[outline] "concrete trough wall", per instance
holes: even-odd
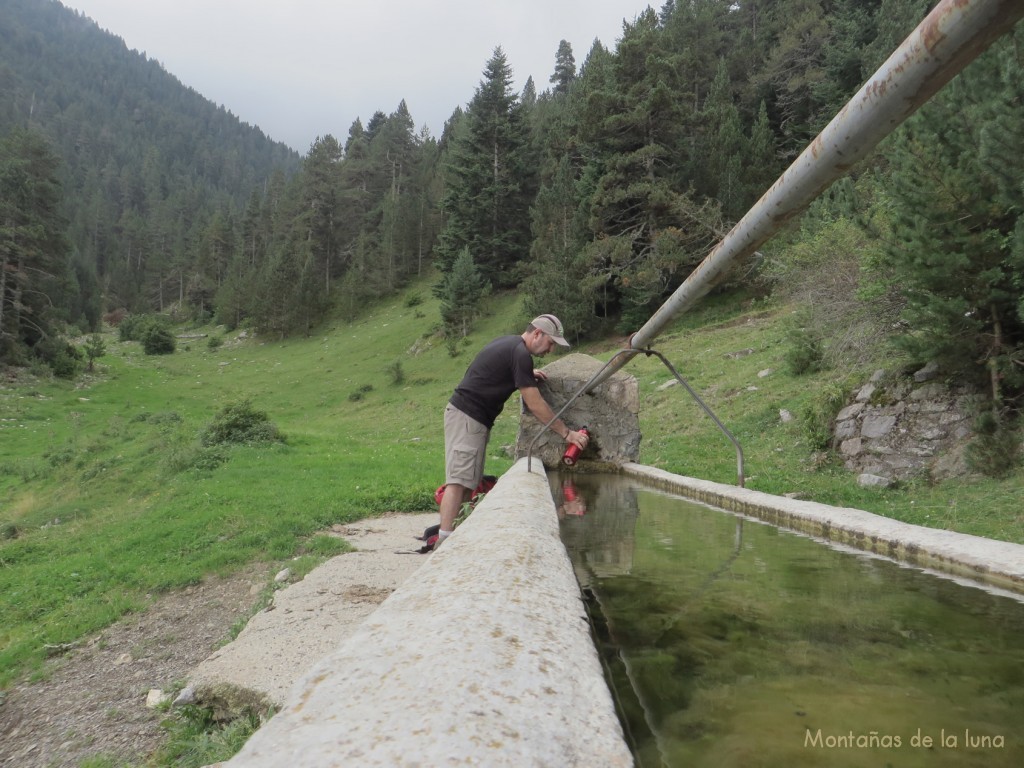
[[[912,565],[972,580],[1024,595],[1024,546],[945,530],[926,528],[882,517],[862,510],[830,506],[814,502],[786,498],[728,485],[682,476],[639,464],[625,464],[622,469],[628,475],[642,479],[646,483],[716,507],[740,513],[780,526],[884,556]]]
[[[611,768],[633,766],[593,642],[578,586],[562,542],[547,477],[540,463],[520,459],[449,539],[345,641],[295,685],[285,708],[264,725],[226,766],[233,768],[326,768],[330,766],[570,766]],[[718,507],[907,562],[1024,594],[1024,546],[906,524],[854,509],[839,508],[676,475],[639,464],[625,464],[621,471],[646,483]]]
[[[224,765],[236,768],[359,766],[569,766],[613,768],[633,765],[591,637],[579,588],[559,535],[557,518],[546,475],[537,461],[530,473],[524,458],[513,466],[452,536],[335,651],[316,665],[293,689],[287,706],[254,734],[242,750]]]

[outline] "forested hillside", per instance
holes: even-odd
[[[550,82],[513,91],[513,65],[499,46],[483,67],[479,87],[453,113],[440,138],[417,132],[404,102],[346,128],[326,125],[294,175],[291,154],[181,85],[162,69],[50,0],[13,0],[0,13],[0,86],[4,93],[2,124],[41,135],[61,163],[45,185],[68,220],[67,242],[19,250],[8,245],[4,258],[40,258],[48,275],[65,252],[75,275],[63,288],[34,285],[24,269],[3,299],[12,308],[33,290],[50,295],[62,318],[85,330],[95,326],[97,309],[213,317],[230,327],[247,325],[274,337],[309,333],[330,315],[353,316],[371,299],[387,295],[427,269],[438,269],[439,327],[454,351],[492,290],[516,290],[528,311],[556,311],[574,338],[638,327],[929,11],[927,0],[671,0],[625,24],[617,44],[576,53],[565,41],[553,52]],[[814,206],[798,227],[777,238],[732,283],[802,306],[792,334],[794,368],[863,365],[895,339],[915,360],[938,359],[952,373],[982,380],[1001,413],[1024,391],[1024,258],[1021,52],[1016,34],[995,45]],[[46,156],[46,144],[13,133],[5,146],[5,184],[14,184],[13,157]],[[11,326],[12,309],[4,315],[5,360],[16,344],[31,349],[46,333]],[[8,240],[26,242],[32,227]]]
[[[291,176],[300,164],[297,154],[187,87],[155,61],[127,48],[123,40],[102,31],[90,20],[52,0],[6,0],[0,8],[0,138],[9,137],[3,153],[4,171],[11,184],[12,162],[23,156],[25,140],[58,159],[53,174],[62,191],[54,214],[65,222],[70,276],[51,274],[62,286],[54,301],[68,304],[60,315],[85,330],[97,325],[101,311],[121,306],[136,311],[165,309],[190,289],[194,300],[206,301],[196,266],[204,261],[215,261],[223,231],[254,190],[262,189],[275,171]],[[11,138],[12,131],[25,131],[41,139]]]

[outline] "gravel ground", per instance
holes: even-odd
[[[248,613],[279,566],[259,564],[226,578],[212,577],[195,586],[161,596],[144,612],[126,617],[69,652],[50,661],[44,681],[24,683],[0,693],[0,766],[60,768],[77,766],[89,756],[104,755],[126,764],[141,764],[163,743],[162,712],[145,707],[150,689],[177,690],[201,668],[208,679],[221,677],[261,690],[274,681],[267,693],[276,697],[320,657],[315,655],[347,634],[425,560],[425,556],[407,553],[420,546],[412,537],[437,518],[433,515],[394,515],[336,527],[334,533],[348,539],[358,550],[332,559],[302,580],[276,593],[272,610],[258,612],[235,641],[218,649],[237,620]]]

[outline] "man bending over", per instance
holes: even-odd
[[[488,343],[473,360],[446,407],[444,415],[446,486],[440,505],[440,528],[435,549],[452,533],[456,516],[482,478],[490,430],[511,394],[518,388],[526,408],[543,424],[547,424],[555,414],[540,393],[536,381],[546,379],[546,374],[533,367],[533,356],[543,357],[557,344],[568,347],[561,322],[554,315],[544,314],[535,318],[521,335],[502,336]],[[585,449],[589,440],[585,433],[572,430],[560,418],[550,426],[566,442]]]

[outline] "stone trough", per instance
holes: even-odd
[[[531,462],[522,456],[541,428],[531,417],[524,417],[517,448],[521,456],[453,535],[354,632],[292,688],[287,705],[250,739],[240,753],[223,765],[235,768],[382,766],[633,766],[633,760],[623,735],[592,639],[578,584],[559,534],[557,517],[544,466],[557,464],[561,442],[541,435]],[[1024,546],[905,524],[859,510],[837,508],[680,476],[634,463],[639,450],[636,381],[617,374],[563,416],[573,427],[588,425],[595,434],[588,458],[684,496],[913,564],[1024,593]],[[557,409],[591,376],[598,362],[572,355],[548,367],[550,379],[543,392]]]

